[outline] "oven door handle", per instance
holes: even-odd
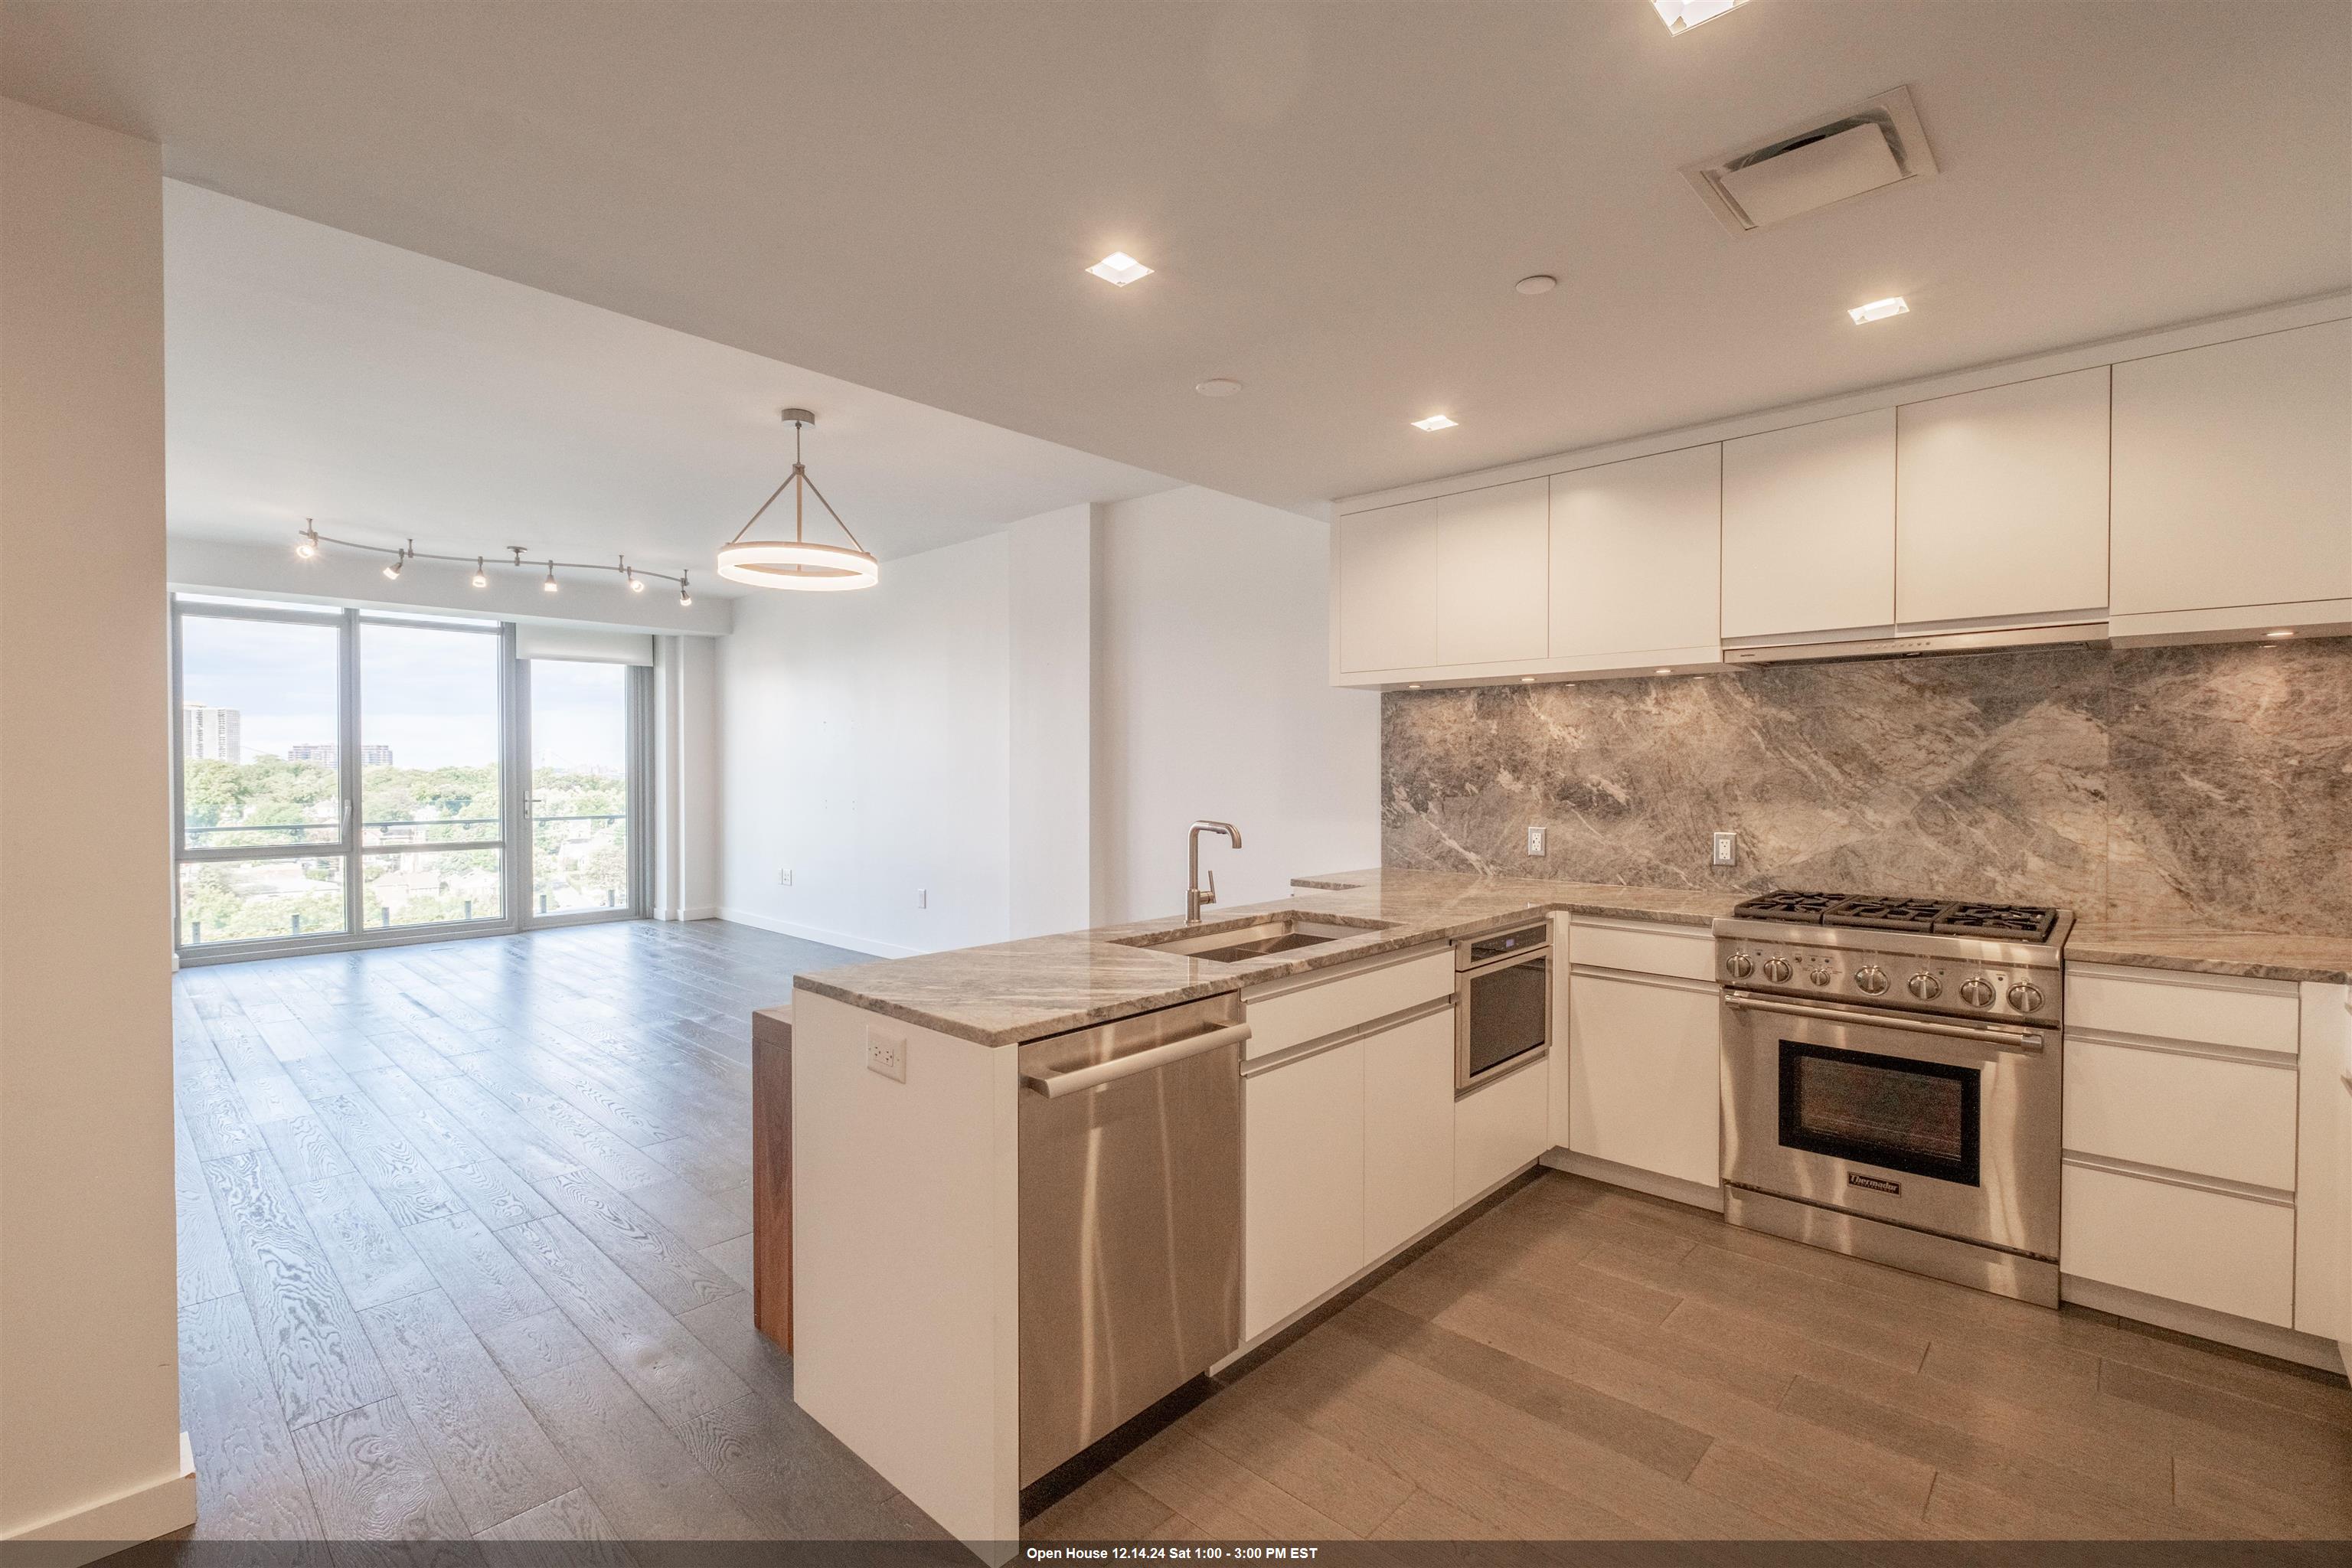
[[[1726,1005],[1734,1008],[1850,1024],[1863,1024],[1969,1040],[2015,1052],[2038,1055],[2044,1050],[2043,1032],[1946,1022],[1906,1015],[1898,1016],[1832,1004],[1818,1005],[1781,1001],[1737,991],[1726,991],[1723,999]]]

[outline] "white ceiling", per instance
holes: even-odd
[[[282,210],[1179,479],[1290,505],[2352,285],[2352,4],[2226,0],[1761,0],[1676,38],[1643,0],[1489,5],[900,4],[897,5],[236,4],[9,0],[0,91],[163,142],[168,170]],[[1802,119],[1909,83],[1943,173],[1743,238],[1724,233],[1675,172]],[[1160,269],[1122,290],[1079,270],[1116,247]],[[1857,330],[1843,309],[1897,292],[1912,315]],[[1190,390],[1203,376],[1236,376],[1248,390],[1218,402]],[[1510,284],[1541,269],[1563,287],[1530,300]],[[1428,437],[1405,422],[1442,409],[1462,427]]]
[[[1136,496],[1169,488],[1159,476],[183,184],[165,184],[168,523],[182,536],[286,541],[308,516],[327,534],[438,552],[478,552],[514,543],[568,561],[631,558],[656,571],[702,567],[790,469],[792,440],[778,410],[805,405],[820,416],[804,438],[811,476],[866,545],[887,559],[953,542],[1062,505]],[[810,518],[812,538],[841,542],[820,510]],[[698,573],[701,591],[734,592],[712,573]],[[769,517],[791,527],[788,496]]]

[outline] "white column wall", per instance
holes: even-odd
[[[1080,504],[1017,522],[1008,531],[1010,897],[1009,931],[1015,937],[1068,931],[1091,924],[1093,626],[1095,537],[1101,507]]]
[[[157,145],[0,100],[0,1540],[138,1541],[192,1523],[196,1501],[180,1432],[176,1350],[165,598],[162,182]],[[82,1562],[98,1549],[63,1546],[43,1555],[47,1563]]]
[[[654,916],[663,921],[711,919],[718,913],[719,751],[715,638],[690,636],[659,637],[656,642],[654,721]]]

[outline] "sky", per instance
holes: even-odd
[[[498,760],[497,636],[484,633],[362,625],[362,744],[388,744],[397,765],[422,768],[492,763]],[[239,710],[243,757],[266,752],[283,756],[291,744],[332,742],[336,740],[337,628],[187,616],[182,621],[184,700]],[[535,760],[540,765],[622,771],[625,759],[625,667],[612,665],[534,662],[529,667]]]

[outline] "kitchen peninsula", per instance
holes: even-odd
[[[1558,1142],[1548,1048],[1500,1080],[1455,1098],[1454,942],[1576,916],[1675,933],[1695,947],[1733,894],[1391,870],[1300,879],[1293,900],[1215,913],[1197,927],[1151,921],[802,974],[795,979],[793,1067],[793,1326],[796,1400],[950,1531],[974,1543],[1017,1538],[1020,1492],[1038,1461],[1022,1458],[1024,1101],[1045,1106],[1045,1093],[1024,1091],[1023,1043],[1181,1017],[1193,1036],[1244,1022],[1248,1108],[1225,1107],[1225,1183],[1238,1181],[1247,1146],[1248,1194],[1223,1194],[1196,1157],[1156,1186],[1227,1205],[1230,1263],[1202,1258],[1206,1236],[1175,1242],[1216,1279],[1241,1321],[1212,1359],[1228,1361],[1532,1163]],[[1283,920],[1303,923],[1312,944],[1224,961],[1170,950],[1248,936]],[[1098,1401],[1110,1367],[1054,1367]],[[1114,1184],[1117,1173],[1080,1167],[1071,1180]]]

